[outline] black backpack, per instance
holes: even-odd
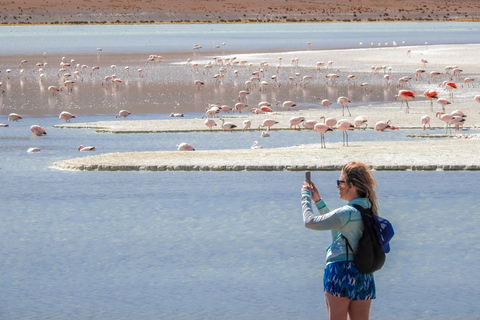
[[[384,264],[386,257],[385,253],[378,239],[377,232],[374,228],[375,223],[374,219],[374,215],[371,208],[366,209],[358,205],[353,205],[361,214],[363,226],[363,232],[355,251],[353,250],[347,238],[342,235],[345,240],[347,249],[347,261],[349,251],[353,252],[354,258],[354,264],[358,271],[364,274],[370,274],[382,268]]]

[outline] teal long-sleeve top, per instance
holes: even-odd
[[[363,230],[361,215],[359,211],[351,205],[357,204],[365,208],[370,208],[371,204],[368,198],[355,198],[346,205],[332,211],[328,208],[323,199],[315,203],[317,209],[319,214],[314,214],[312,207],[311,192],[308,190],[302,190],[302,195],[301,199],[303,216],[305,227],[315,230],[331,230],[332,242],[330,246],[326,249],[327,254],[326,259],[326,264],[339,261],[346,261],[347,257],[346,245],[345,241],[342,237],[342,233],[348,239],[351,246],[355,249],[362,234]],[[353,254],[350,250],[348,260],[353,260]]]

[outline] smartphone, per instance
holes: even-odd
[[[305,173],[305,177],[308,182],[312,181],[311,180],[311,173],[310,171],[306,171]]]

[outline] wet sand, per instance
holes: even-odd
[[[440,140],[396,142],[354,142],[345,147],[338,143],[327,143],[327,149],[320,149],[320,145],[305,145],[288,148],[245,150],[200,150],[193,152],[150,152],[107,154],[64,161],[51,164],[55,168],[74,170],[307,170],[338,170],[338,164],[354,159],[364,161],[377,170],[479,170],[478,148],[480,141],[477,135],[457,134],[453,138]],[[305,52],[281,53],[286,56],[296,56],[305,65],[312,65],[323,53],[335,57],[334,67],[349,73],[370,72],[375,79],[383,79],[384,73],[372,74],[371,66],[392,66],[392,78],[397,78],[401,75],[412,75],[417,68],[422,68],[421,57],[429,58],[427,70],[444,71],[445,66],[456,65],[464,70],[460,76],[449,76],[460,87],[455,91],[452,104],[446,107],[446,113],[459,109],[468,116],[464,128],[480,128],[479,103],[473,98],[480,93],[476,87],[461,86],[466,74],[477,79],[480,72],[480,64],[475,55],[480,45],[467,45],[453,46],[432,46],[345,50],[334,50],[326,52]],[[351,116],[343,116],[341,107],[333,105],[328,108],[315,107],[288,111],[276,105],[273,112],[264,114],[228,113],[220,115],[241,127],[244,119],[252,121],[252,128],[256,129],[264,119],[271,118],[279,122],[271,130],[288,130],[290,117],[299,116],[320,121],[322,116],[351,119],[362,114],[368,119],[368,130],[372,130],[376,122],[389,119],[393,125],[400,128],[421,128],[420,117],[426,114],[430,116],[432,127],[442,128],[446,125],[434,116],[442,107],[436,103],[431,108],[431,102],[422,95],[427,89],[438,89],[440,97],[448,97],[449,93],[435,83],[424,78],[417,81],[411,80],[408,89],[417,93],[416,99],[409,102],[410,108],[408,113],[405,105],[398,101],[388,101],[364,104],[354,101],[350,106]],[[170,120],[122,120],[93,123],[71,123],[57,126],[67,128],[90,128],[105,132],[119,133],[183,131],[208,131],[202,119],[174,118]],[[279,53],[268,54],[238,55],[256,64],[265,59],[275,59]],[[401,89],[392,84],[385,91],[396,92]],[[336,92],[334,84],[326,87]],[[214,130],[221,130],[218,125]],[[358,83],[354,90],[358,91]]]

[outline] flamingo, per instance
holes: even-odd
[[[454,116],[450,114],[446,114],[443,112],[437,112],[436,115],[440,120],[446,123],[446,133],[448,133],[449,126],[451,121],[454,119]]]
[[[346,119],[342,119],[338,121],[337,125],[337,129],[341,131],[343,131],[343,137],[342,142],[343,140],[343,146],[348,146],[348,135],[347,130],[353,130],[355,127],[354,123],[353,123]]]
[[[260,127],[267,127],[267,132],[269,132],[271,127],[279,122],[275,121],[277,120],[270,119],[266,119],[261,123],[263,124],[259,125],[258,130],[260,130]]]
[[[383,120],[378,122],[375,125],[375,130],[378,131],[384,131],[388,129],[393,130],[398,130],[398,128],[394,126],[391,125],[391,121],[390,120],[384,121]]]
[[[247,119],[248,120],[244,120],[243,122],[243,126],[242,130],[243,132],[250,129],[251,127],[251,121]]]
[[[444,98],[439,98],[438,100],[437,98],[437,103],[441,105],[442,107],[442,111],[445,112],[445,106],[449,104],[450,104],[452,103],[448,100]]]
[[[55,96],[56,92],[62,91],[63,90],[62,86],[61,88],[57,88],[56,86],[49,86],[47,90],[53,93],[53,96]]]
[[[20,114],[14,113],[10,113],[8,117],[8,121],[17,121],[17,123],[19,119],[23,119],[24,118],[19,115]]]
[[[132,113],[126,110],[121,110],[116,116],[116,118],[122,117],[125,118],[131,114]]]
[[[263,106],[257,109],[260,110],[260,111],[265,113],[269,112],[273,112],[273,111],[270,107],[266,106]]]
[[[334,127],[337,123],[337,121],[335,117],[332,117],[326,118],[322,116],[321,119],[324,119],[324,123],[331,127]]]
[[[351,102],[349,98],[342,96],[337,99],[337,103],[342,105],[342,106],[343,115],[345,115],[344,111],[346,107],[349,114],[351,117],[351,113],[350,112],[347,104]]]
[[[449,96],[452,101],[453,99],[453,90],[458,88],[454,82],[446,82],[445,84],[445,88],[448,92],[449,90]]]
[[[212,127],[217,125],[215,121],[215,120],[208,118],[204,120],[204,122],[207,127],[211,130],[212,130]]]
[[[41,127],[42,126],[36,125],[32,125],[30,128],[31,132],[38,136],[45,135],[47,134],[46,130]]]
[[[171,113],[169,117],[184,117],[184,114],[182,113]]]
[[[433,99],[438,99],[438,92],[435,90],[431,89],[424,92],[424,96],[429,99],[430,99],[431,103],[431,111],[433,111]]]
[[[328,107],[333,103],[328,99],[324,99],[322,100],[321,101],[321,105],[324,107]]]
[[[329,126],[325,124],[321,123],[316,123],[313,129],[315,132],[319,132],[321,135],[321,148],[326,148],[325,139],[324,135],[326,132],[333,131],[333,129]]]
[[[466,83],[467,87],[470,87],[470,83],[472,83],[472,87],[474,87],[473,84],[474,78],[466,78],[465,77],[464,82],[462,85],[462,88]]]
[[[367,127],[367,121],[366,117],[362,116],[357,116],[354,120],[355,127],[365,126],[365,130]]]
[[[262,131],[261,137],[270,137],[270,134],[268,132],[264,131]]]
[[[222,127],[224,131],[230,131],[230,132],[235,128],[238,126],[236,125],[231,122],[224,122],[226,121],[222,118],[220,118],[220,121],[222,121]]]
[[[292,117],[291,119],[290,117],[289,124],[290,122],[289,128],[292,129],[292,126],[295,130],[298,126],[298,129],[300,129],[300,124],[305,121],[305,118],[303,117]]]
[[[65,111],[64,111],[60,113],[59,118],[59,119],[63,119],[67,122],[71,122],[70,121],[71,118],[75,118],[77,117],[69,112]]]
[[[303,126],[307,129],[314,129],[314,127],[318,122],[315,120],[307,120],[302,122]]]
[[[95,151],[96,149],[96,147],[92,146],[86,146],[86,147],[82,145],[81,144],[78,148],[78,151],[85,152],[91,151]]]
[[[259,145],[258,146],[258,141],[254,141],[253,145],[252,145],[251,149],[260,149],[263,147]]]
[[[9,125],[7,124],[0,123],[0,127],[9,127]]]
[[[414,99],[416,94],[414,92],[407,90],[400,90],[396,96],[395,97],[396,100],[401,100],[402,102],[405,101],[407,106],[406,111],[406,113],[409,113],[409,109],[408,100]]]
[[[36,147],[31,147],[33,148],[29,148],[27,151],[28,153],[32,153],[39,152],[42,150]]]
[[[423,130],[427,130],[426,129],[427,124],[430,130],[430,116],[426,115],[425,115],[421,117],[421,121],[423,129]]]
[[[283,101],[282,107],[290,111],[292,107],[294,107],[297,105],[292,101],[285,101],[284,103]]]
[[[237,101],[240,102],[248,100],[247,99],[247,95],[250,93],[247,91],[243,90],[239,92],[238,95]]]
[[[195,151],[195,148],[191,145],[187,143],[182,143],[178,145],[176,145],[178,151]]]
[[[476,95],[474,98],[474,100],[480,103],[480,95]]]

